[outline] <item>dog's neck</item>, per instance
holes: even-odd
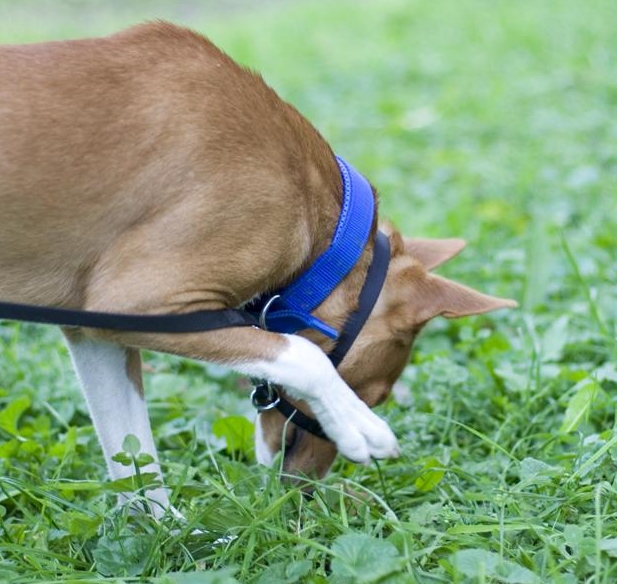
[[[260,321],[263,328],[277,332],[293,333],[306,328],[315,329],[331,338],[337,338],[338,333],[337,329],[317,318],[313,313],[338,286],[356,265],[369,241],[375,217],[375,198],[373,189],[366,179],[341,158],[337,157],[336,161],[340,171],[343,195],[338,221],[328,249],[322,254],[288,286],[276,291],[272,297],[263,299],[254,309],[261,311]]]

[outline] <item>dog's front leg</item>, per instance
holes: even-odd
[[[188,357],[225,364],[239,372],[254,377],[263,378],[285,387],[290,396],[306,402],[342,455],[356,462],[367,462],[374,458],[396,457],[399,451],[396,439],[388,425],[374,413],[370,409],[341,378],[323,351],[313,343],[299,336],[272,333],[250,327],[225,329],[208,333],[173,335],[160,335],[137,333],[105,333],[110,338],[116,339],[123,344],[172,353]]]
[[[235,369],[251,376],[263,378],[284,386],[290,395],[307,403],[329,437],[342,455],[353,461],[367,463],[373,458],[378,459],[398,456],[399,451],[396,439],[388,425],[372,411],[346,384],[321,349],[306,339],[295,335],[284,335],[288,345],[272,359],[254,360],[235,365]]]
[[[141,446],[141,452],[151,455],[155,461],[141,468],[139,472],[161,474],[142,388],[141,359],[138,349],[128,348],[106,341],[87,337],[78,330],[66,329],[65,335],[74,366],[89,408],[90,414],[101,445],[111,478],[115,480],[134,475],[135,469],[131,466],[124,466],[111,458],[123,450],[122,445],[126,435],[131,434],[138,438]],[[162,517],[170,507],[168,492],[163,487],[147,491],[146,495],[153,515],[158,518]]]

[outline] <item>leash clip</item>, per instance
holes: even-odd
[[[281,399],[277,390],[269,381],[261,380],[262,381],[255,380],[256,385],[251,394],[251,400],[252,404],[258,412],[263,412],[274,408],[279,404]]]

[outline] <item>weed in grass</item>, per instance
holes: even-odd
[[[252,414],[241,381],[212,367],[160,355],[149,355],[146,387],[154,429],[169,487],[187,522],[168,517],[160,524],[115,502],[117,486],[106,481],[103,461],[59,335],[51,329],[3,323],[0,333],[0,580],[15,582],[151,582],[159,584],[256,582],[493,583],[610,584],[617,579],[616,389],[617,181],[617,88],[615,72],[617,5],[609,0],[583,4],[561,0],[484,3],[480,0],[414,2],[408,0],[277,3],[257,11],[212,17],[203,6],[189,3],[104,3],[94,0],[55,4],[0,0],[0,41],[22,41],[106,33],[146,18],[167,16],[207,34],[238,60],[263,72],[268,82],[310,118],[338,150],[366,173],[381,190],[380,210],[409,235],[466,237],[470,250],[443,268],[445,274],[492,293],[519,298],[524,310],[489,317],[434,322],[422,336],[392,400],[380,408],[402,441],[402,458],[364,467],[340,460],[310,498],[280,476],[280,468],[258,469],[247,437]]]

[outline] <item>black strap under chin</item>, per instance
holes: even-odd
[[[339,336],[336,345],[327,356],[336,368],[340,364],[351,347],[369,316],[376,302],[385,281],[388,269],[390,257],[390,246],[388,237],[379,230],[376,235],[372,262],[368,270],[359,298],[358,307],[348,318]],[[272,408],[276,409],[283,415],[297,426],[322,439],[329,440],[321,425],[317,420],[306,415],[281,396],[277,386],[272,386],[270,390],[270,399],[276,398],[276,403],[272,402]],[[264,394],[266,386],[262,385],[255,389],[254,400],[268,401],[269,397]]]
[[[372,261],[370,265],[359,297],[357,309],[349,316],[338,338],[335,346],[328,356],[335,368],[339,365],[351,347],[366,322],[377,300],[386,278],[390,257],[390,246],[388,237],[379,230],[376,235]]]

